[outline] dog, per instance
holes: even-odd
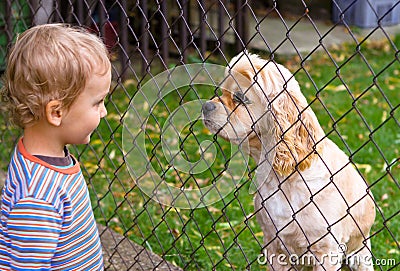
[[[369,234],[375,218],[375,206],[372,194],[366,182],[356,170],[348,156],[326,136],[314,113],[300,90],[299,84],[289,70],[273,61],[268,61],[246,51],[233,58],[226,68],[224,81],[220,85],[222,94],[202,104],[202,118],[205,126],[213,133],[242,147],[257,162],[256,182],[257,190],[254,200],[256,218],[263,232],[264,245],[263,252],[272,270],[339,270],[344,263],[355,270],[373,270],[371,260],[372,256]]]

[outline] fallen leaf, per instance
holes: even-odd
[[[337,86],[331,85],[329,85],[325,87],[326,90],[335,91],[335,92],[344,91],[347,89],[345,85],[342,84]]]
[[[365,173],[367,173],[371,172],[372,168],[372,166],[368,164],[356,164],[358,163],[355,164],[357,168],[362,169],[366,170],[365,171]]]

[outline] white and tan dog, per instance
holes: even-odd
[[[226,80],[221,84],[222,95],[204,103],[202,108],[204,125],[212,132],[236,144],[242,144],[247,141],[245,149],[258,163],[256,178],[258,189],[255,198],[255,213],[263,232],[266,256],[273,270],[288,270],[294,266],[299,269],[326,270],[339,270],[344,259],[352,259],[347,263],[356,270],[372,270],[369,232],[375,218],[375,209],[373,197],[365,181],[356,170],[347,156],[331,140],[326,137],[315,115],[300,90],[299,85],[291,73],[283,66],[260,58],[256,55],[244,52],[232,59],[226,70]],[[293,258],[298,259],[293,266]]]

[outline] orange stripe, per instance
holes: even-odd
[[[53,170],[64,174],[68,174],[68,175],[77,173],[80,171],[80,167],[79,163],[73,155],[71,155],[71,156],[75,162],[75,165],[69,168],[64,169],[62,168],[58,168],[53,166],[34,156],[27,152],[23,144],[23,137],[21,137],[18,143],[18,149],[21,154],[27,159],[31,161],[42,165]]]

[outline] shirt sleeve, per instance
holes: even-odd
[[[14,270],[45,270],[50,269],[52,259],[55,253],[60,235],[62,222],[62,217],[52,205],[44,201],[32,198],[25,198],[18,202],[10,213],[7,222],[7,231],[10,242],[9,253],[11,260],[11,268]]]

